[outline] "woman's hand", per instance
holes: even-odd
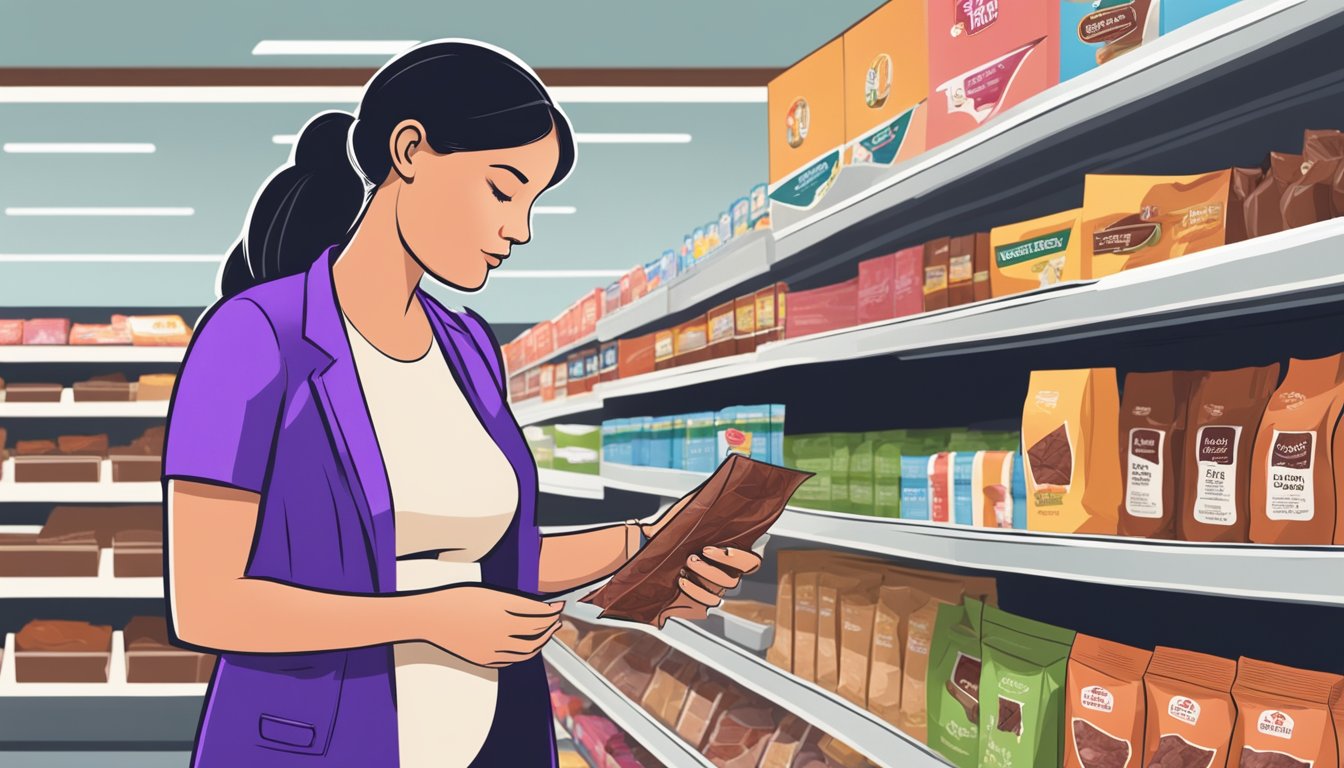
[[[419,628],[416,634],[419,638],[479,666],[499,668],[533,658],[560,626],[560,615],[565,602],[546,603],[506,592],[479,586],[454,586],[421,594],[411,624]]]
[[[711,546],[705,548],[698,554],[691,554],[678,578],[679,593],[677,599],[661,614],[658,623],[660,627],[667,618],[675,617],[691,620],[705,619],[709,608],[722,604],[722,595],[740,584],[741,576],[755,571],[760,567],[762,559],[752,551],[728,547]]]

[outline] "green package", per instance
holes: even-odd
[[[588,425],[562,425],[554,425],[554,452],[553,465],[555,469],[594,475],[599,474],[599,463],[601,436],[599,427]]]
[[[876,516],[888,518],[899,518],[901,494],[900,486],[902,446],[907,434],[902,430],[892,430],[880,432],[871,433],[873,444],[873,496],[874,508],[873,512]]]
[[[826,509],[830,507],[831,491],[831,469],[832,463],[831,434],[785,436],[784,441],[785,466],[814,474],[795,492],[791,503],[801,507],[816,509]]]
[[[857,434],[836,433],[831,435],[831,497],[826,509],[837,512],[852,512],[849,494],[849,481],[851,453],[861,440],[862,436]]]
[[[874,506],[874,490],[873,457],[875,442],[874,436],[870,433],[859,436],[860,440],[853,448],[850,453],[848,488],[849,492],[849,509],[851,513],[871,516],[875,513]]]
[[[979,763],[979,691],[981,672],[981,619],[984,607],[980,601],[965,597],[963,604],[944,604],[939,607],[931,642],[926,685],[928,736],[928,746],[959,768],[975,768]]]
[[[547,435],[543,427],[529,426],[524,428],[524,436],[534,457],[536,463],[539,468],[552,468],[555,446],[554,437]]]
[[[987,605],[982,618],[982,667],[980,687],[980,765],[990,768],[1055,768],[1063,763],[1063,719],[1067,662],[1075,635],[1072,631],[1013,615]]]

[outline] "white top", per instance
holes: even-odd
[[[481,580],[479,561],[503,537],[515,514],[518,501],[517,479],[508,460],[483,426],[454,377],[436,339],[418,361],[402,361],[385,356],[345,320],[359,378],[389,479],[395,519],[397,563],[396,579],[399,592]],[[497,702],[497,670],[473,665],[428,643],[398,643],[394,649],[400,761],[401,768],[469,766],[487,739]]]

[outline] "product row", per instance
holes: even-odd
[[[18,440],[15,445],[12,460],[13,482],[102,482],[102,461],[110,458],[112,482],[158,482],[161,478],[165,427],[150,427],[126,446],[110,446],[107,434],[81,435],[62,435],[55,439]],[[7,431],[0,426],[0,460],[6,457]],[[4,464],[0,461],[0,474]]]
[[[125,345],[148,346],[187,346],[193,332],[180,315],[133,316],[112,315],[109,324],[72,323],[68,318],[0,319],[0,345]]]
[[[79,621],[38,619],[28,622],[15,636],[13,659],[17,683],[108,683],[114,635],[112,627]],[[209,681],[214,669],[215,657],[177,647],[170,642],[165,618],[156,616],[138,616],[131,619],[122,631],[126,663],[126,683],[204,683]]]
[[[715,765],[724,768],[868,768],[872,763],[846,744],[735,685],[717,673],[666,646],[656,635],[616,627],[594,626],[568,621],[557,637],[629,699],[641,707]],[[565,713],[563,700],[556,716]]]
[[[577,693],[565,679],[548,667],[547,674],[552,709],[555,720],[568,731],[576,748],[582,751],[567,750],[563,741],[558,746],[558,768],[654,768],[661,764],[636,740],[628,739],[624,731],[590,701]]]
[[[105,402],[164,401],[170,399],[176,379],[175,374],[147,374],[139,376],[136,382],[129,381],[124,373],[116,372],[92,377],[87,380],[75,382],[71,386],[74,402]],[[64,387],[61,383],[39,382],[7,382],[0,377],[0,402],[21,403],[55,403],[61,401]]]
[[[161,578],[163,574],[163,508],[156,505],[132,506],[56,506],[38,533],[0,534],[0,577],[97,577],[103,550],[112,549],[114,577],[144,577]]]
[[[779,404],[732,406],[721,410],[668,416],[605,420],[601,428],[602,458],[603,462],[710,473],[733,452],[759,461],[780,465],[785,463],[784,434],[785,406]]]

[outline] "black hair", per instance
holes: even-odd
[[[437,153],[491,150],[522,146],[540,140],[555,130],[560,149],[559,163],[548,187],[561,182],[573,167],[576,156],[571,126],[539,79],[521,63],[495,48],[467,41],[447,40],[419,45],[385,64],[368,84],[355,114],[337,111],[322,112],[307,123],[298,138],[291,163],[276,171],[256,194],[241,235],[220,271],[220,294],[226,298],[259,283],[306,271],[328,246],[344,245],[369,199],[393,170],[388,141],[396,124],[412,118],[424,125],[427,143]]]

